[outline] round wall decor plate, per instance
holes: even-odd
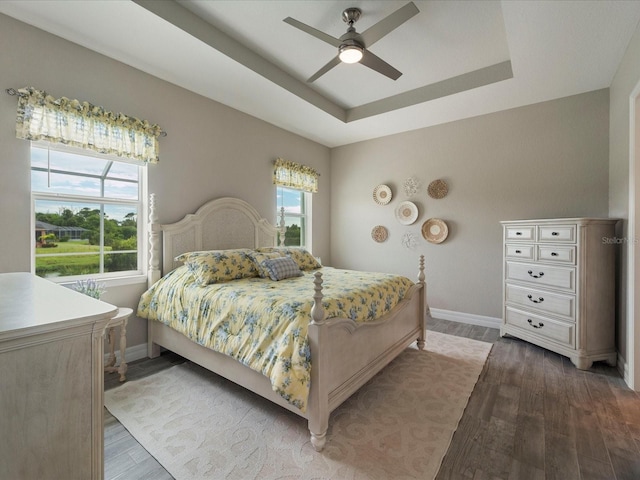
[[[386,228],[384,226],[378,225],[373,228],[371,234],[373,240],[379,243],[384,242],[388,237],[388,232]]]
[[[408,201],[404,201],[396,208],[395,213],[396,219],[403,225],[411,225],[417,220],[418,216],[418,209],[416,205],[412,202]]]
[[[435,199],[439,199],[443,198],[447,195],[448,191],[448,186],[446,182],[440,179],[431,182],[428,187],[427,191],[429,196]]]
[[[438,244],[442,242],[447,238],[448,234],[448,226],[442,219],[432,218],[425,221],[422,226],[422,235],[428,242]]]
[[[375,187],[373,193],[373,197],[375,202],[381,205],[386,205],[391,201],[392,197],[392,193],[390,188],[386,185],[382,184]]]

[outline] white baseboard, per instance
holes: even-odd
[[[147,358],[147,344],[146,343],[142,344],[136,345],[126,348],[126,359],[127,363],[140,359]],[[118,350],[115,352],[116,358],[116,365],[118,365],[120,361],[120,353]],[[105,364],[108,360],[109,352],[106,352],[104,356]]]
[[[625,358],[621,356],[620,352],[618,352],[617,357],[617,364],[616,362],[617,369],[627,386],[629,386],[630,382],[628,365]]]
[[[430,308],[431,316],[435,318],[480,326],[499,329],[502,323],[502,319],[498,318],[479,315],[453,311],[433,308]]]

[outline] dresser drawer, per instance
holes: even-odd
[[[537,245],[537,260],[544,261],[567,264],[575,264],[576,252],[576,246]]]
[[[533,285],[547,287],[560,288],[571,292],[575,292],[575,268],[571,267],[562,267],[543,264],[507,262],[506,267],[506,277],[507,281],[516,281],[529,283]]]
[[[526,240],[531,241],[535,239],[535,225],[527,225],[525,226],[505,226],[505,240]]]
[[[508,258],[518,258],[527,260],[533,260],[534,250],[534,245],[505,244],[505,256]]]
[[[505,290],[506,302],[513,305],[519,305],[534,313],[543,314],[548,313],[562,317],[568,320],[574,320],[575,316],[575,297],[572,295],[565,295],[558,293],[553,293],[540,290],[507,284]]]
[[[551,242],[576,243],[576,236],[577,226],[572,224],[573,225],[544,225],[538,226],[538,241],[543,242]]]
[[[507,307],[505,313],[505,323],[515,326],[539,337],[559,343],[570,348],[575,348],[575,324],[558,321],[532,314],[517,310]]]

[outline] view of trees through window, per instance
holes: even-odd
[[[56,277],[92,275],[114,272],[137,272],[139,268],[138,242],[139,238],[138,214],[141,208],[139,190],[139,166],[101,158],[51,150],[33,146],[32,151],[32,192],[34,209],[35,245],[35,274],[45,277]]]
[[[293,189],[277,186],[277,224],[280,225],[281,208],[285,208],[285,246],[306,246],[306,222],[307,214],[306,210],[305,193],[301,191]],[[278,245],[280,245],[280,233],[278,233]]]

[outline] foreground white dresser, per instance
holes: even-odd
[[[28,273],[0,273],[0,479],[103,479],[103,335],[106,324],[117,312],[117,308]]]
[[[616,365],[615,332],[615,256],[616,245],[614,229],[617,219],[565,218],[558,219],[502,221],[504,245],[504,299],[501,335],[509,334],[568,357],[580,369],[589,369],[594,361],[605,360],[611,365]]]

